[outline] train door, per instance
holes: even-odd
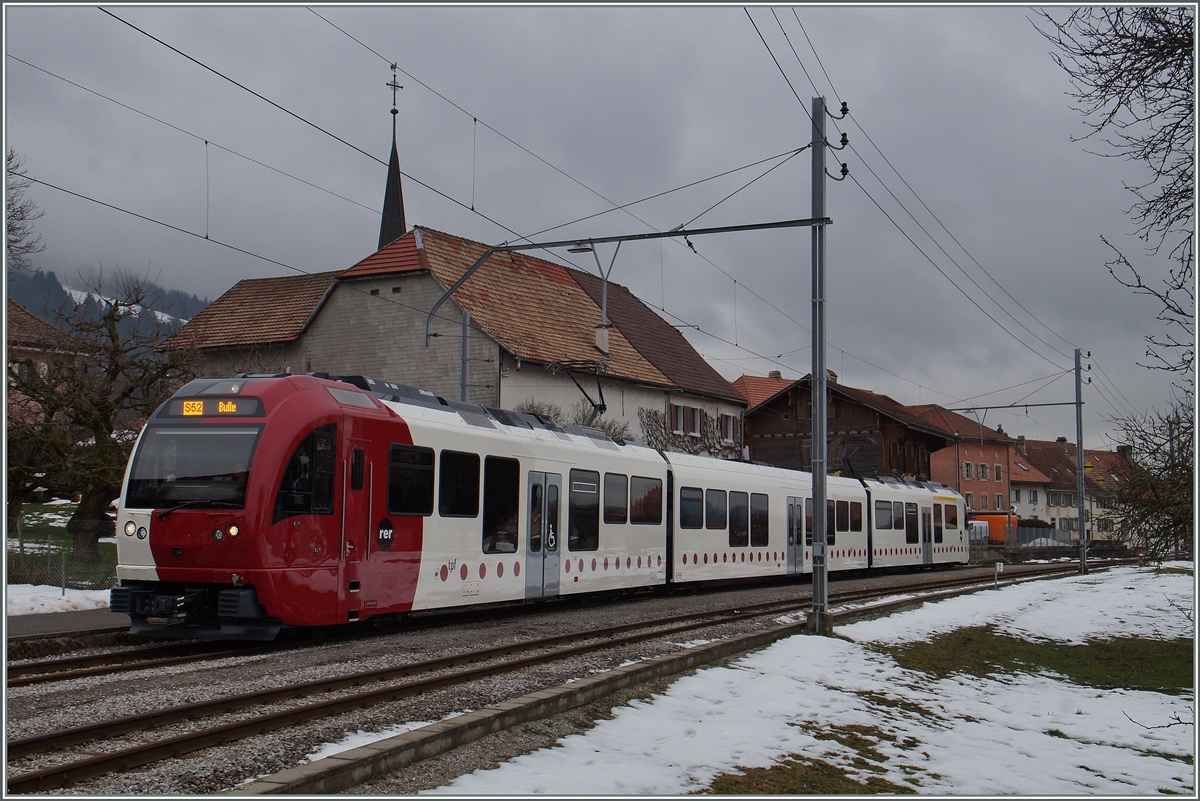
[[[366,616],[363,601],[363,582],[367,572],[362,565],[369,557],[370,501],[371,488],[367,479],[369,470],[366,457],[369,443],[363,439],[348,439],[347,455],[342,461],[342,471],[340,513],[342,535],[339,559],[341,570],[341,586],[339,590],[339,622],[351,622]]]
[[[932,557],[932,508],[923,506],[921,509],[921,528],[922,562],[925,565],[931,565],[933,560]]]
[[[560,511],[561,475],[530,471],[528,485],[528,509],[529,533],[526,552],[526,598],[548,597],[558,594]]]
[[[788,514],[787,531],[787,571],[788,575],[803,572],[803,552],[804,542],[803,519],[803,498],[787,497]]]

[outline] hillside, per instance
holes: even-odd
[[[100,307],[104,296],[112,290],[103,284],[99,294],[85,287],[65,284],[54,272],[38,272],[16,272],[8,277],[7,296],[37,316],[57,325],[64,315],[78,305]],[[163,333],[170,334],[209,305],[210,301],[172,289],[166,289],[153,282],[146,281],[147,295],[145,305],[163,327]]]

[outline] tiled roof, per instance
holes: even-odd
[[[1018,451],[1011,462],[1010,477],[1010,482],[1017,483],[1048,484],[1050,479],[1038,469],[1030,464],[1032,460]]]
[[[738,391],[750,403],[748,411],[752,411],[757,407],[782,391],[797,383],[795,380],[779,378],[758,376],[744,374],[733,382],[733,385]]]
[[[614,331],[619,331],[634,348],[675,386],[690,392],[741,403],[743,396],[700,356],[677,329],[666,321],[624,287],[610,281],[608,285],[608,315]],[[603,303],[603,282],[599,277],[576,270],[567,271],[600,308]]]
[[[417,246],[415,233],[410,231],[351,267],[342,274],[342,278],[350,279],[419,271],[429,269],[421,257],[422,252]]]
[[[1025,440],[1023,451],[1018,448],[1013,455],[1018,460],[1027,459],[1030,465],[1046,477],[1045,483],[1056,490],[1077,491],[1076,468],[1076,447],[1074,443],[1053,441]],[[1090,491],[1115,489],[1123,479],[1123,471],[1128,468],[1124,458],[1115,452],[1084,449],[1085,463],[1093,463],[1093,470],[1085,473],[1085,490]],[[1098,483],[1097,478],[1104,478]]]
[[[177,331],[164,346],[211,348],[232,347],[292,341],[300,335],[342,271],[242,280]]]
[[[595,346],[595,326],[600,325],[601,310],[565,267],[518,252],[493,254],[455,294],[455,301],[472,313],[472,321],[516,356],[540,363],[599,362],[604,356]],[[448,287],[454,284],[487,249],[486,245],[422,227],[424,261],[437,280]],[[609,331],[608,375],[663,386],[674,386],[671,380],[638,352],[617,326]]]
[[[82,345],[74,337],[33,314],[10,298],[7,300],[6,321],[6,340],[9,350],[18,349],[50,351],[79,351]]]
[[[907,407],[910,411],[925,422],[948,435],[952,440],[957,434],[965,439],[981,439],[985,441],[1005,445],[1013,443],[1014,439],[1003,432],[983,426],[980,421],[956,413],[934,404],[926,404]]]

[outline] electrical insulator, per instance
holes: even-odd
[[[842,163],[841,168],[841,174],[844,179],[849,173],[849,169],[847,163]]]
[[[848,145],[848,134],[844,132],[841,135],[841,146],[844,147]]]
[[[840,112],[843,117],[847,115],[849,110],[847,102],[842,102],[841,106],[841,110]]]

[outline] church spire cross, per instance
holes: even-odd
[[[388,168],[378,249],[381,249],[406,233],[406,223],[404,211],[397,144],[397,92],[404,87],[398,84],[397,77],[398,64],[392,63],[391,68],[393,73],[391,81],[386,85],[393,90],[393,107],[391,111],[393,119],[393,140]]]

